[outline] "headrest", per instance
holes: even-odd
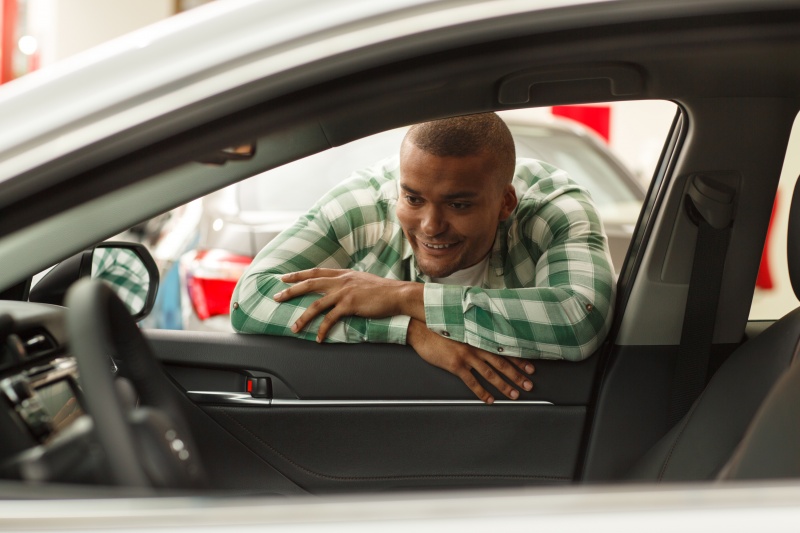
[[[796,296],[800,299],[800,179],[796,182],[792,198],[791,208],[788,222],[787,241],[787,257],[788,269],[792,286]]]

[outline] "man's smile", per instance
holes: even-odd
[[[427,248],[437,250],[442,249],[446,249],[454,246],[458,244],[459,243],[452,243],[440,244],[421,242],[422,245]]]

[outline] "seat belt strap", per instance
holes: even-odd
[[[724,265],[730,237],[734,194],[733,190],[723,185],[696,177],[686,197],[686,207],[690,217],[698,227],[697,239],[690,278],[679,350],[674,372],[668,419],[669,427],[674,426],[687,412],[705,387],[708,376],[709,361],[715,326]],[[709,190],[715,194],[708,195]]]

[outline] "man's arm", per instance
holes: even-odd
[[[323,215],[317,206],[292,227],[272,241],[257,257],[237,285],[232,300],[231,319],[235,330],[242,332],[291,336],[320,341],[325,338],[335,342],[388,342],[407,343],[427,362],[455,374],[484,402],[493,403],[494,397],[474,378],[473,370],[485,378],[509,399],[519,398],[519,390],[532,390],[533,384],[523,375],[535,372],[531,362],[515,361],[436,335],[425,327],[421,283],[392,280],[366,273],[349,270],[358,245],[353,240],[347,241],[347,228]],[[358,294],[358,301],[367,306],[378,302],[379,308],[371,311],[382,318],[370,317],[369,313],[356,311],[348,313],[334,306],[327,314],[336,313],[335,319],[326,319],[326,300],[332,291],[320,286],[331,279],[325,272],[335,273],[336,282],[355,280]],[[302,285],[298,276],[315,280],[303,285],[302,294],[292,295]],[[388,296],[397,287],[402,288],[397,299]],[[312,315],[300,325],[297,320],[310,311]],[[324,320],[326,337],[321,337],[319,332]],[[409,322],[412,309],[419,320]],[[395,307],[398,302],[405,306],[401,309]],[[402,313],[406,306],[410,309],[408,314]]]
[[[294,273],[282,279],[295,284],[280,295],[280,301],[287,301],[312,292],[325,293],[324,297],[297,317],[295,328],[304,328],[324,310],[329,309],[326,319],[320,323],[319,337],[323,338],[336,321],[345,316],[386,316],[400,312],[426,324],[431,331],[452,341],[457,341],[499,355],[517,357],[580,360],[592,354],[603,340],[610,324],[615,281],[607,241],[594,205],[581,188],[566,182],[559,187],[549,186],[554,194],[540,196],[546,200],[524,212],[513,223],[505,265],[513,271],[505,277],[514,279],[519,288],[491,289],[434,284],[411,284],[377,279],[369,274],[331,269],[317,269]]]
[[[422,359],[459,377],[480,400],[491,405],[495,400],[491,393],[485,389],[475,376],[481,376],[507,397],[513,400],[519,399],[519,390],[532,391],[533,383],[522,373],[533,374],[534,367],[529,360],[497,355],[463,343],[451,340],[434,333],[422,322],[412,318],[408,331],[408,342]]]
[[[424,296],[427,326],[432,330],[453,339],[496,353],[520,357],[581,360],[594,353],[604,338],[610,326],[615,286],[615,277],[605,234],[593,203],[580,188],[574,187],[551,197],[529,215],[515,221],[518,240],[510,239],[506,269],[510,264],[520,288],[492,289],[426,284]]]
[[[345,214],[347,206],[353,202],[352,196],[363,192],[351,193],[346,186],[341,186],[325,197],[290,228],[271,241],[256,257],[234,290],[231,307],[231,324],[238,332],[291,336],[312,340],[317,338],[317,329],[325,316],[319,315],[305,328],[294,331],[290,328],[307,308],[321,298],[321,294],[308,294],[288,302],[278,302],[273,297],[288,288],[289,284],[281,280],[281,276],[300,270],[318,267],[343,269],[350,268],[365,245],[353,236],[353,230]],[[409,317],[399,316],[372,318],[349,316],[341,320],[331,330],[329,340],[333,342],[376,342],[405,343]],[[334,201],[336,208],[329,211],[342,213],[340,217],[333,218],[325,214],[322,206]],[[371,217],[379,221],[378,215]]]

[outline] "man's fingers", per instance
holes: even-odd
[[[485,403],[490,405],[495,401],[491,394],[487,391],[467,368],[463,368],[462,370],[455,373],[479,399]]]
[[[344,316],[348,316],[348,313],[340,311],[339,307],[335,305],[327,314],[320,325],[316,338],[316,342],[320,343],[324,341],[329,331],[335,324],[339,320]]]
[[[309,279],[296,282],[295,284],[273,295],[273,299],[277,302],[282,302],[311,293],[326,294],[335,290],[338,286],[337,282],[327,277],[316,277]]]
[[[518,357],[506,357],[506,360],[511,361],[515,365],[521,370],[528,374],[532,374],[535,372],[535,368],[531,361],[529,360]]]
[[[315,278],[332,277],[339,275],[343,272],[341,269],[315,268],[289,273],[280,277],[281,281],[288,283],[295,283]]]
[[[293,298],[307,294],[311,292],[322,292],[323,288],[317,279],[310,280],[307,280],[295,283],[294,285],[283,290],[277,293],[273,296],[273,299],[278,302],[288,301]]]
[[[485,360],[491,366],[522,389],[528,391],[532,390],[533,386],[532,382],[524,375],[519,370],[525,371],[524,366],[520,367],[519,362],[514,360],[515,358],[508,358],[486,352]]]
[[[334,295],[324,296],[309,305],[306,309],[291,327],[292,332],[296,333],[304,328],[318,315],[329,308],[336,305],[336,299]]]
[[[478,359],[473,366],[473,368],[499,391],[511,400],[515,400],[519,398],[519,391],[513,386],[501,377],[499,373],[499,369],[486,361]],[[511,367],[511,363],[505,363],[505,367]]]
[[[327,309],[329,310],[319,327],[317,334],[316,341],[321,343],[326,338],[331,328],[343,317],[352,314],[351,312],[339,304],[339,300],[337,294],[323,296],[311,304],[301,315],[290,328],[295,333],[300,331],[313,321],[316,317]]]

